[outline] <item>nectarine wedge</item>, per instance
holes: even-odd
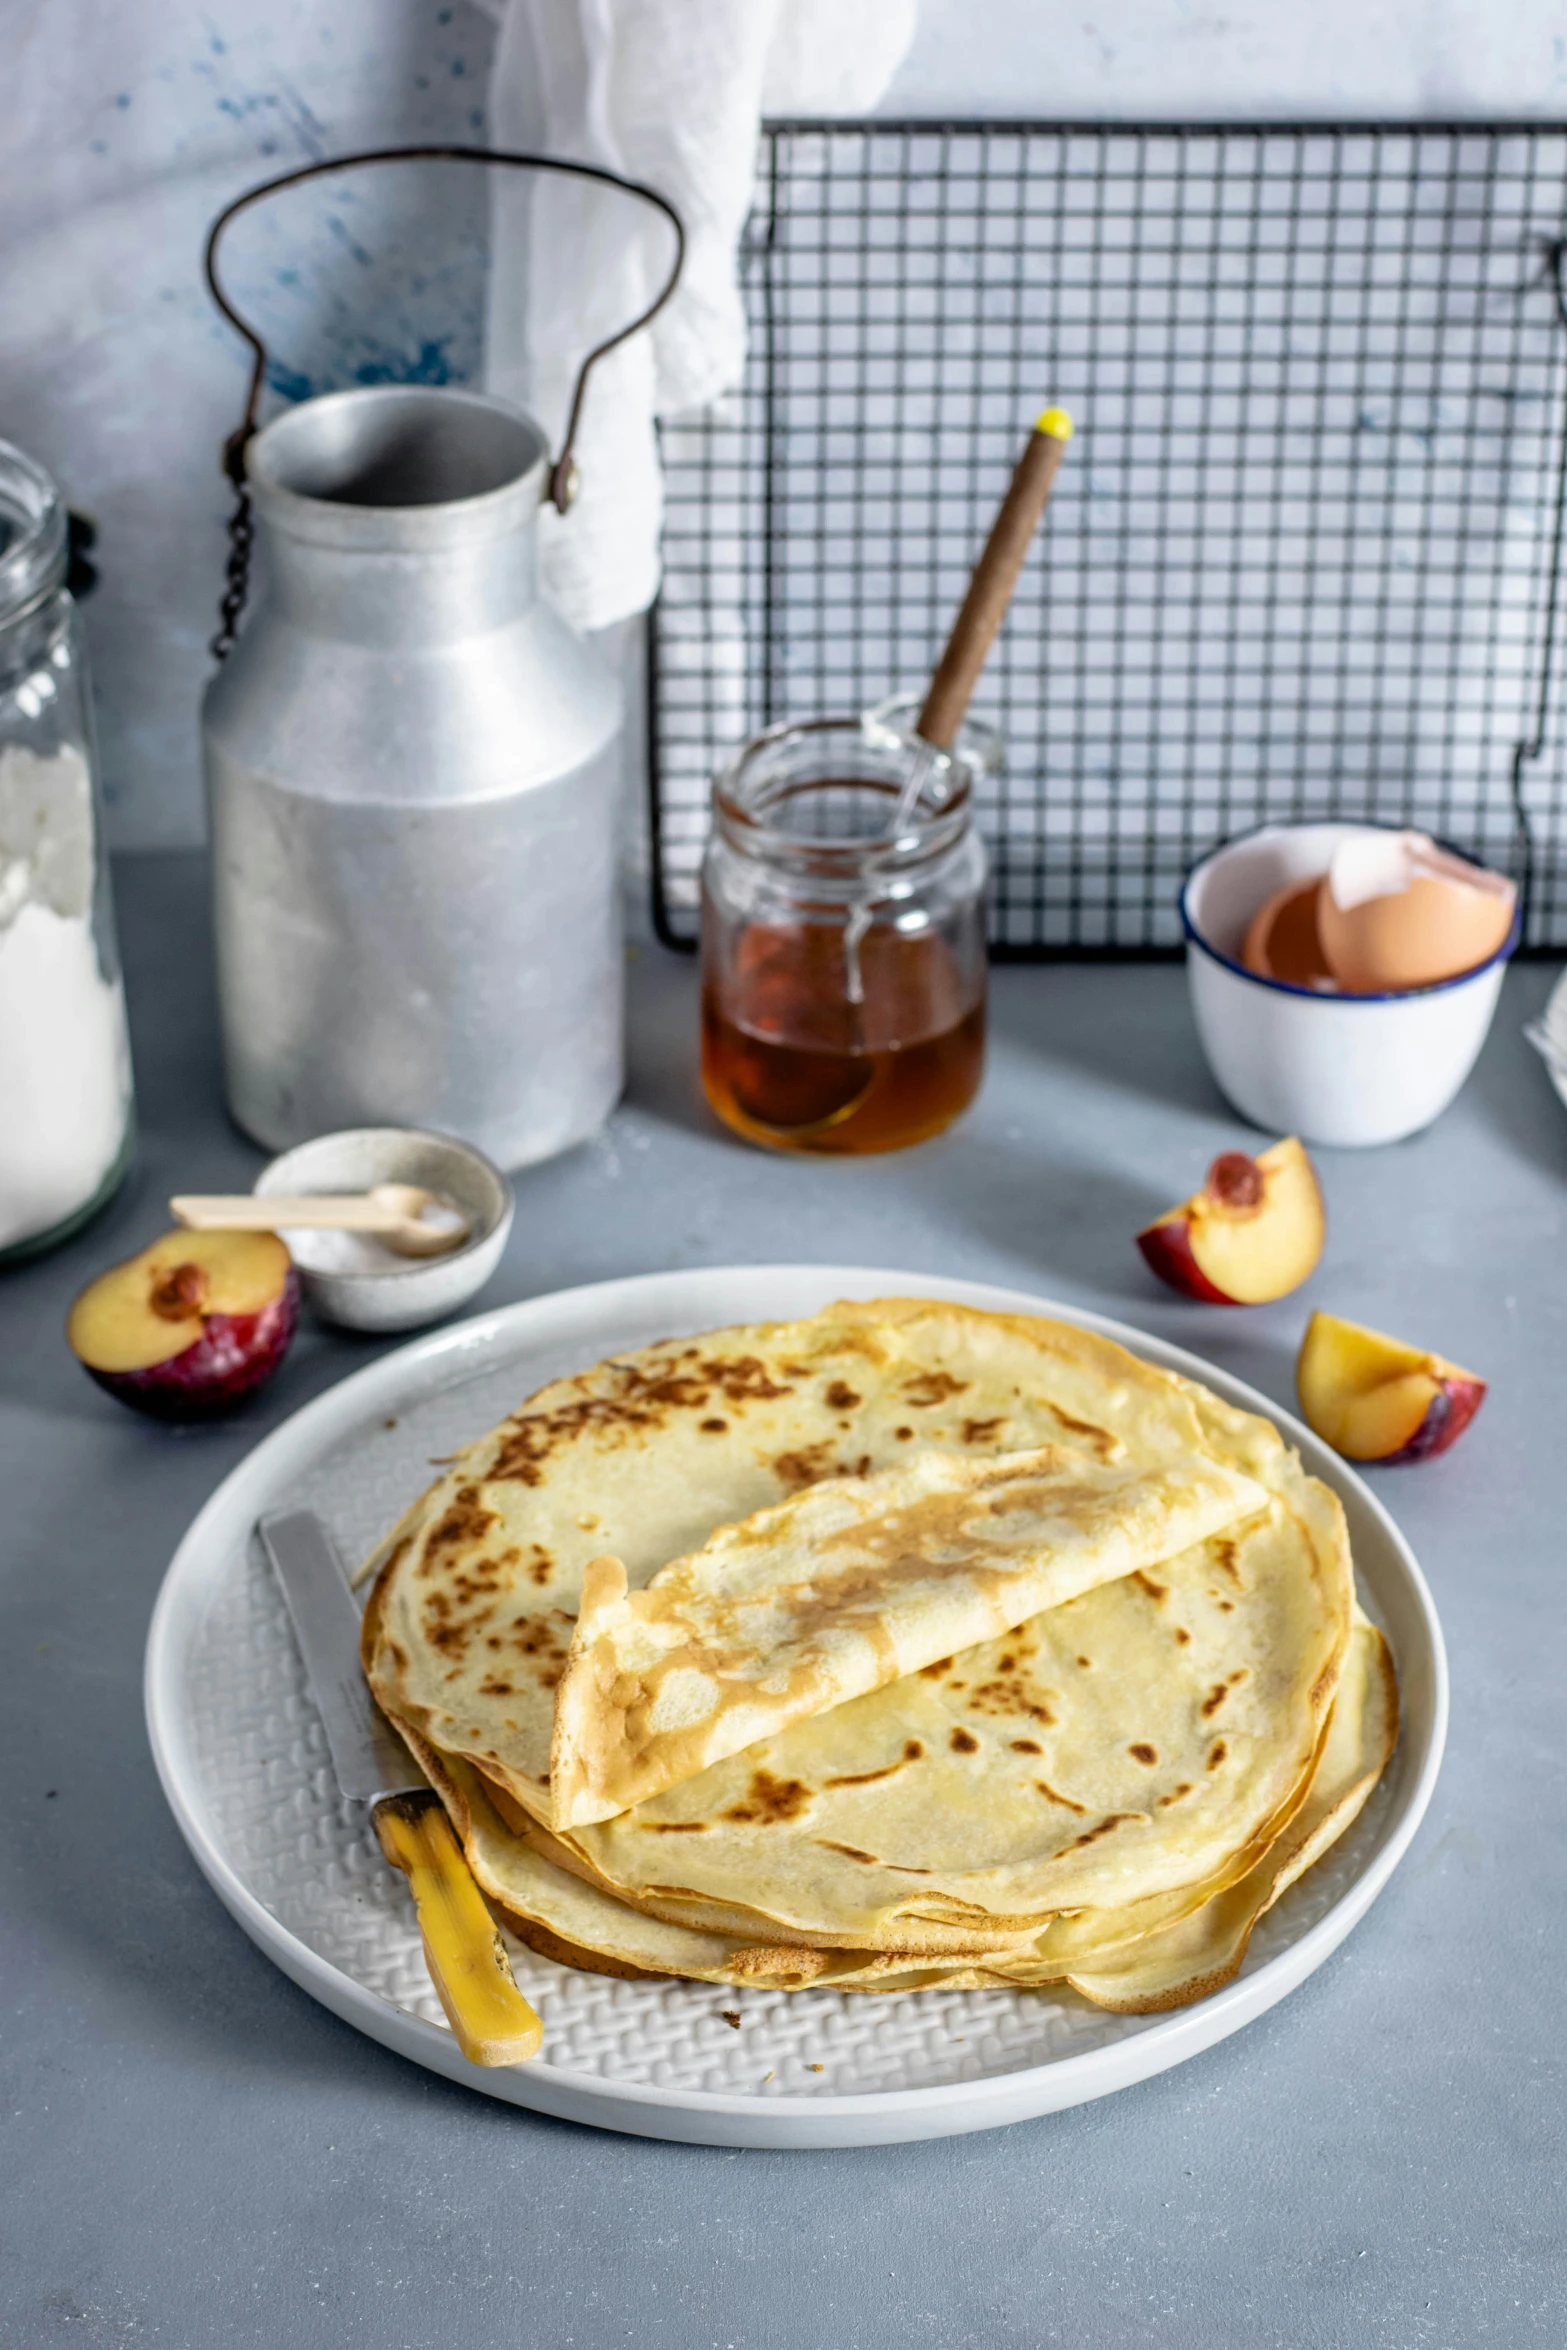
[[[1451,1446],[1477,1412],[1486,1392],[1486,1382],[1437,1356],[1320,1310],[1310,1319],[1297,1363],[1297,1388],[1304,1416],[1316,1433],[1348,1459],[1389,1464],[1430,1458]]]
[[[1253,1157],[1241,1151],[1224,1152],[1212,1163],[1203,1190],[1138,1233],[1138,1244],[1151,1268],[1175,1289],[1209,1302],[1247,1304],[1270,1302],[1296,1289],[1316,1267],[1325,1241],[1325,1214],[1315,1170],[1300,1140],[1289,1137]]]
[[[298,1319],[299,1281],[286,1246],[277,1235],[263,1232],[182,1230],[166,1235],[137,1256],[102,1273],[82,1291],[71,1308],[66,1332],[73,1351],[92,1377],[119,1400],[155,1417],[179,1421],[211,1417],[230,1409],[277,1370],[292,1338]]]

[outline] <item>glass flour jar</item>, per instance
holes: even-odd
[[[0,1265],[33,1255],[67,1236],[107,1201],[126,1170],[131,1134],[132,1086],[124,1003],[106,869],[83,647],[76,609],[65,584],[68,556],[66,514],[50,477],[18,449],[0,441]]]

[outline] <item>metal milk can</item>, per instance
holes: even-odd
[[[203,736],[214,867],[216,949],[227,1093],[237,1122],[273,1150],[351,1125],[411,1124],[457,1133],[512,1168],[561,1152],[599,1127],[622,1089],[622,975],[617,840],[619,682],[538,595],[536,541],[540,501],[571,502],[570,439],[553,467],[541,428],[509,403],[462,389],[385,386],[313,397],[254,431],[265,353],[218,287],[212,256],[225,214],[209,243],[209,283],[257,355],[247,422],[228,449],[241,506],[218,653],[229,653],[204,697]],[[263,595],[237,639],[252,508],[266,568]]]

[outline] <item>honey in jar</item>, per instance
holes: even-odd
[[[708,1101],[729,1127],[754,1142],[785,1151],[856,1155],[898,1149],[938,1134],[969,1105],[982,1079],[985,1035],[984,852],[970,820],[975,771],[1000,759],[990,731],[968,724],[954,753],[936,761],[915,808],[893,827],[910,760],[909,712],[898,704],[866,721],[830,719],[776,727],[749,744],[715,787],[713,828],[703,876],[703,1078]]]

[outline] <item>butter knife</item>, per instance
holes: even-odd
[[[384,1856],[410,1878],[429,1973],[458,2044],[469,2061],[480,2066],[512,2066],[536,2055],[544,2036],[538,2015],[516,1987],[502,1941],[440,1801],[369,1692],[360,1664],[358,1610],[324,1524],[313,1512],[301,1511],[261,1519],[257,1531],[283,1593],[341,1791],[349,1802],[367,1803]]]

